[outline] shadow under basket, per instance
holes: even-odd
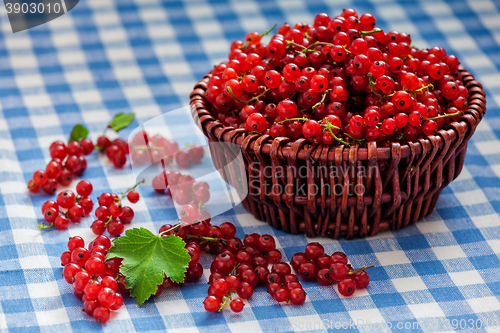
[[[250,134],[245,130],[228,127],[217,121],[210,111],[212,106],[204,97],[210,73],[197,83],[190,97],[191,110],[194,118],[210,142],[220,142],[233,143],[240,147],[245,165],[243,170],[233,170],[223,175],[227,181],[234,183],[235,179],[229,181],[227,177],[238,178],[237,173],[246,173],[249,194],[242,202],[244,207],[258,219],[265,221],[274,228],[293,233],[305,232],[308,237],[352,238],[371,236],[385,230],[396,230],[416,222],[431,213],[443,188],[459,175],[463,166],[468,142],[486,111],[486,98],[481,84],[461,66],[462,80],[469,93],[468,108],[460,118],[434,135],[403,144],[393,142],[389,148],[377,148],[377,142],[369,142],[367,148],[361,148],[356,145],[349,147],[314,144],[303,138],[295,140],[283,137],[273,139],[270,135]],[[212,154],[216,167],[226,165],[222,154]]]

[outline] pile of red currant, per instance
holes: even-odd
[[[210,312],[221,310],[227,303],[234,312],[242,312],[244,304],[241,299],[247,299],[251,297],[257,284],[266,284],[270,294],[277,302],[290,302],[297,305],[303,304],[306,298],[306,294],[296,275],[291,273],[291,268],[289,264],[281,262],[282,256],[281,252],[277,250],[274,238],[269,234],[260,235],[255,233],[246,236],[242,241],[234,236],[236,230],[232,224],[227,222],[218,227],[211,227],[213,232],[207,231],[207,237],[226,237],[225,248],[216,257],[211,266],[211,274],[209,278],[210,287],[204,302],[205,309]],[[236,293],[240,298],[232,299],[231,293]]]
[[[127,161],[127,156],[129,153],[129,146],[127,142],[121,138],[117,138],[111,141],[110,139],[103,135],[97,138],[97,145],[101,151],[104,151],[107,157],[113,164],[117,168],[123,168]]]
[[[174,139],[170,140],[158,134],[151,136],[144,131],[139,131],[133,138],[131,142],[131,160],[134,165],[141,166],[148,162],[152,163],[157,162],[164,158],[170,165],[174,160],[179,168],[188,168],[193,165],[200,164],[205,152],[204,151],[202,146],[195,144],[189,145],[184,149],[180,149],[178,144]]]
[[[282,25],[267,45],[261,44],[261,38],[273,29],[261,34],[254,32],[247,35],[244,42],[238,40],[232,43],[228,60],[218,65],[212,70],[205,96],[210,103],[212,112],[220,122],[227,126],[244,128],[251,132],[264,133],[276,137],[305,138],[317,143],[350,145],[354,143],[364,145],[370,141],[379,141],[381,146],[387,146],[392,142],[414,141],[420,137],[434,134],[448,123],[457,119],[467,107],[468,92],[461,80],[458,57],[448,54],[441,46],[420,50],[411,46],[411,37],[406,33],[394,31],[386,32],[376,27],[376,18],[368,13],[359,16],[355,9],[344,9],[342,13],[332,19],[328,14],[323,13],[316,16],[313,25],[298,23],[292,27],[287,24]]]
[[[77,141],[72,141],[66,145],[63,141],[59,140],[53,142],[50,146],[50,154],[52,159],[46,166],[45,170],[39,170],[34,173],[32,179],[28,183],[28,188],[31,192],[36,193],[41,189],[48,194],[54,194],[57,190],[58,183],[65,187],[71,184],[74,175],[82,176],[87,167],[87,162],[83,155],[89,155],[94,151],[94,146],[91,140],[86,137]]]
[[[42,222],[38,225],[39,229],[49,229],[54,226],[58,229],[63,230],[68,228],[70,221],[74,223],[79,223],[83,217],[87,216],[93,211],[93,200],[89,197],[93,190],[92,184],[89,181],[83,180],[77,184],[76,189],[78,195],[75,195],[73,191],[67,190],[60,192],[57,196],[56,201],[52,200],[47,200],[42,206],[42,213],[46,222],[50,223],[49,227]]]
[[[128,189],[119,196],[118,194],[106,192],[102,193],[98,198],[99,207],[96,208],[95,215],[97,219],[92,223],[91,228],[95,235],[102,235],[107,229],[109,235],[117,237],[123,233],[125,228],[124,224],[130,223],[134,217],[135,213],[131,207],[122,205],[122,200],[126,197],[130,203],[137,203],[141,197],[135,188],[144,181],[140,181],[132,187]]]
[[[107,236],[100,235],[85,248],[85,242],[81,237],[77,236],[70,238],[67,245],[69,249],[61,255],[61,264],[64,266],[63,271],[63,276],[66,282],[73,285],[75,296],[83,301],[83,308],[87,315],[92,316],[98,323],[105,323],[109,320],[111,311],[119,309],[123,304],[123,296],[117,291],[118,287],[118,281],[113,277],[117,274],[122,260],[118,258],[113,258],[106,261],[105,258],[108,250],[111,246],[111,241]]]
[[[336,252],[331,255],[327,255],[324,251],[324,247],[318,243],[309,243],[306,247],[304,253],[300,252],[293,255],[291,262],[293,269],[306,281],[313,281],[317,280],[321,285],[330,285],[335,281],[339,281],[338,286],[339,293],[344,296],[350,296],[354,293],[356,289],[363,289],[367,287],[370,281],[369,274],[364,270],[374,266],[366,267],[364,266],[356,271],[348,262],[348,257],[342,252]]]
[[[176,171],[166,171],[153,178],[152,185],[156,192],[163,193],[167,190],[167,194],[172,197],[175,202],[180,205],[184,205],[190,203],[198,207],[202,206],[210,200],[210,187],[208,183],[204,181],[197,182],[189,175],[183,175]]]

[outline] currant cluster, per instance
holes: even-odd
[[[210,200],[210,187],[208,183],[203,181],[197,182],[189,175],[183,175],[176,171],[165,171],[153,178],[152,185],[156,192],[160,193],[164,193],[166,189],[168,195],[172,197],[175,202],[180,205],[184,205],[190,203],[197,207],[202,206]]]
[[[291,268],[289,264],[281,262],[282,256],[281,252],[277,250],[274,238],[268,234],[261,235],[254,233],[246,236],[242,241],[232,233],[226,243],[226,248],[216,257],[211,266],[211,274],[209,278],[210,287],[204,302],[205,309],[210,312],[221,310],[225,304],[230,304],[231,309],[235,312],[242,312],[244,303],[240,300],[252,297],[256,284],[267,284],[269,294],[279,302],[290,302],[297,305],[303,304],[306,298],[306,294],[296,275],[291,273]],[[237,293],[240,299],[231,299],[231,293]]]
[[[107,237],[102,235],[97,237],[85,248],[85,241],[79,236],[72,237],[68,242],[68,251],[63,252],[61,256],[61,264],[64,266],[63,271],[63,276],[66,282],[73,285],[75,296],[83,301],[83,310],[90,316],[100,323],[106,323],[110,317],[111,311],[118,310],[123,304],[123,296],[117,291],[118,287],[118,283],[114,276],[117,274],[121,263],[121,259],[116,258],[105,260],[107,252],[111,246],[111,240]]]
[[[342,252],[336,252],[331,255],[327,255],[324,251],[324,247],[318,243],[309,243],[306,247],[304,253],[300,252],[293,255],[291,262],[293,269],[306,281],[313,281],[317,280],[321,285],[329,285],[338,280],[338,292],[344,296],[350,296],[354,293],[356,289],[363,289],[367,287],[370,281],[369,274],[364,270],[374,266],[366,267],[364,266],[356,271],[348,262],[348,257]]]
[[[140,197],[139,193],[134,189],[144,181],[140,181],[132,187],[121,193],[121,196],[115,193],[103,192],[98,198],[98,203],[99,207],[97,207],[95,213],[96,219],[91,226],[92,231],[97,235],[102,235],[107,230],[110,235],[117,237],[124,232],[125,226],[123,225],[131,222],[135,215],[134,211],[131,207],[122,205],[122,200],[126,197],[130,203],[136,203],[139,201]]]
[[[111,141],[109,138],[104,135],[97,138],[97,145],[101,151],[104,151],[107,157],[113,164],[117,168],[123,168],[127,161],[127,156],[129,153],[129,146],[127,142],[121,138],[117,138]]]
[[[180,168],[188,168],[193,165],[200,164],[204,154],[203,147],[197,144],[187,145],[185,149],[180,149],[178,143],[174,140],[170,140],[158,134],[151,136],[145,131],[139,131],[133,138],[131,142],[131,160],[134,165],[140,166],[149,161],[151,163],[157,162],[162,159],[166,160],[168,164],[172,164],[174,160]]]
[[[262,34],[254,32],[247,35],[244,42],[237,40],[232,43],[228,60],[216,66],[212,71],[205,97],[211,104],[213,114],[225,125],[278,137],[305,138],[317,143],[350,145],[354,143],[365,144],[369,141],[379,141],[383,147],[393,141],[413,141],[420,137],[434,134],[448,123],[457,119],[467,107],[468,92],[460,79],[458,57],[448,54],[441,46],[420,50],[411,46],[411,37],[406,33],[394,31],[386,32],[376,27],[376,18],[367,12],[359,17],[355,9],[344,9],[342,13],[332,19],[328,14],[323,13],[316,15],[313,25],[298,23],[292,27],[284,23],[266,46],[261,42],[261,38],[272,30]]]
[[[66,190],[59,193],[56,200],[47,200],[42,206],[42,213],[46,222],[50,223],[49,227],[43,223],[39,224],[39,229],[49,229],[54,226],[58,229],[63,230],[68,228],[70,221],[74,223],[79,223],[83,217],[87,216],[93,211],[93,200],[89,197],[93,190],[92,184],[89,181],[83,180],[76,185],[77,196],[70,190]]]
[[[52,160],[46,166],[45,170],[39,170],[34,173],[32,179],[28,183],[28,188],[31,192],[35,193],[39,192],[40,188],[47,194],[53,194],[56,192],[58,183],[65,187],[71,184],[74,175],[82,176],[87,167],[87,162],[83,155],[90,155],[95,148],[91,140],[86,137],[77,141],[72,141],[67,144],[60,140],[54,141],[50,146],[50,153]]]

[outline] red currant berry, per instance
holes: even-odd
[[[109,320],[110,316],[110,310],[107,308],[103,306],[97,306],[93,312],[93,317],[99,324],[103,324],[107,322]]]
[[[76,191],[80,196],[85,197],[89,197],[92,192],[93,188],[92,184],[89,181],[83,180],[79,182],[76,187]]]
[[[57,198],[57,202],[60,207],[68,209],[75,204],[75,195],[72,191],[68,190],[65,190],[58,194]]]
[[[310,259],[312,260],[316,260],[321,256],[324,254],[324,247],[320,244],[316,242],[314,243],[310,243],[306,246],[305,251],[306,256]]]
[[[306,299],[306,295],[305,291],[301,288],[294,288],[290,290],[289,291],[289,298],[292,304],[296,305],[300,305],[304,303]]]
[[[127,206],[126,205],[123,209],[122,215],[119,217],[121,222],[125,224],[130,223],[134,217],[135,214],[134,213],[133,209]]]
[[[33,180],[37,186],[42,186],[47,183],[48,179],[48,177],[44,171],[40,170],[39,170],[35,172],[33,176]]]
[[[104,263],[101,259],[93,257],[87,260],[85,264],[85,270],[91,275],[96,276],[100,276],[103,272],[104,274]]]
[[[69,263],[65,265],[63,269],[63,276],[67,283],[72,284],[73,284],[73,280],[77,273],[82,272],[81,267],[76,264],[72,263]]]
[[[349,278],[345,278],[340,281],[338,285],[338,289],[340,294],[346,297],[353,295],[356,289],[356,283],[353,279]]]
[[[345,278],[346,278],[347,274],[349,270],[347,265],[341,262],[334,262],[330,267],[330,271],[332,276],[334,280],[339,281]]]
[[[85,218],[85,213],[83,209],[79,204],[75,204],[68,209],[67,213],[69,220],[73,222],[74,223],[79,223],[84,216]]]
[[[275,249],[276,248],[276,244],[274,239],[271,235],[265,234],[261,236],[260,236],[257,242],[257,245],[262,251],[267,252],[268,252]]]
[[[136,203],[138,202],[140,197],[138,192],[134,190],[132,190],[127,193],[127,199],[132,203]]]
[[[252,285],[251,286],[248,282],[242,281],[244,282],[241,282],[239,287],[238,288],[237,293],[239,297],[243,299],[247,299],[250,298],[253,294],[254,293],[254,289]]]
[[[370,278],[367,272],[363,270],[362,271],[355,273],[351,275],[351,278],[355,280],[356,284],[356,289],[363,289],[367,287],[370,281]]]
[[[108,233],[112,236],[117,237],[121,235],[124,231],[124,226],[122,222],[116,220],[112,220],[107,226]]]
[[[204,301],[204,307],[206,311],[211,312],[213,312],[218,311],[221,303],[221,299],[219,297],[215,296],[207,296]]]
[[[235,299],[231,301],[230,306],[231,310],[234,312],[238,313],[242,311],[244,307],[244,302],[240,299]]]

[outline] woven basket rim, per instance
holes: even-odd
[[[392,158],[392,150],[399,145],[400,151],[400,158],[405,158],[413,154],[420,155],[424,141],[440,148],[445,144],[445,137],[453,142],[458,138],[457,127],[467,126],[464,142],[470,138],[486,111],[486,104],[485,93],[480,83],[461,65],[458,70],[462,75],[461,80],[469,91],[468,108],[458,120],[449,124],[447,129],[441,129],[434,135],[425,137],[412,142],[401,144],[393,141],[392,147],[378,147],[375,142],[370,142],[372,148],[360,148],[357,144],[347,148],[343,145],[332,145],[314,144],[303,138],[293,140],[289,138],[279,138],[273,139],[269,134],[250,134],[244,129],[226,126],[217,120],[211,113],[200,115],[200,111],[207,110],[210,104],[198,90],[201,88],[204,92],[211,76],[210,72],[205,75],[203,79],[198,82],[190,96],[193,112],[197,112],[201,124],[201,117],[212,117],[206,121],[205,128],[215,127],[213,134],[222,141],[235,143],[241,147],[244,140],[252,141],[258,140],[262,146],[261,149],[263,154],[270,155],[272,148],[272,141],[277,140],[284,142],[279,146],[278,156],[286,160],[288,156],[288,152],[294,143],[298,143],[300,147],[295,157],[300,160],[305,160],[311,157],[310,153],[317,147],[328,147],[328,154],[321,154],[320,160],[330,161],[334,159],[335,150],[342,149],[342,161],[348,161],[351,153],[351,149],[356,150],[357,158],[360,161],[371,159],[368,151],[376,147],[376,154],[377,160],[388,160]],[[309,149],[305,150],[307,145],[309,143]],[[199,95],[203,98],[195,98]]]

